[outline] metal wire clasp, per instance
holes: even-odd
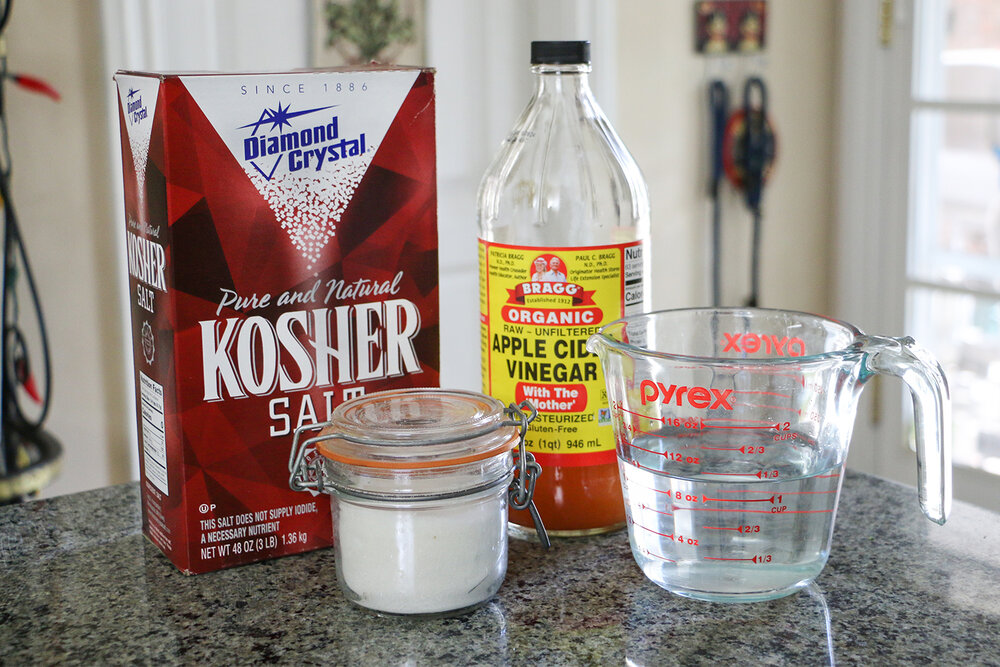
[[[300,446],[299,440],[302,434],[311,431],[320,431],[332,424],[325,422],[301,427],[295,430],[289,458],[289,486],[296,491],[308,491],[314,495],[318,495],[323,489],[323,469],[320,458],[314,447],[315,443],[328,438],[328,436],[318,436],[306,439]]]
[[[515,509],[522,510],[527,509],[531,516],[541,543],[547,550],[550,546],[550,541],[541,518],[533,501],[533,495],[537,479],[542,470],[540,465],[535,461],[532,453],[526,451],[525,438],[529,425],[538,415],[537,409],[526,399],[517,405],[511,403],[503,412],[515,420],[509,424],[519,427],[520,434],[517,451],[515,455],[515,474],[508,491],[509,505]]]

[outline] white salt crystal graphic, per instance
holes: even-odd
[[[314,171],[289,173],[278,170],[269,180],[249,162],[245,164],[246,171],[255,187],[266,201],[294,246],[308,262],[307,269],[312,269],[331,238],[335,236],[337,226],[374,156],[377,146],[368,146],[366,152],[357,156],[343,158],[333,163],[324,164],[319,174]]]
[[[133,167],[135,171],[138,191],[138,208],[141,222],[146,222],[145,179],[154,111],[159,89],[159,82],[156,78],[119,75],[119,93],[133,160]]]
[[[337,232],[342,216],[399,110],[420,73],[416,69],[339,72],[318,72],[248,75],[240,79],[241,85],[222,85],[219,77],[204,75],[184,76],[180,79],[268,205],[296,249],[313,269]],[[333,141],[317,139],[316,128],[326,128],[335,121],[338,133]],[[363,134],[365,151],[351,157],[342,142],[359,142]],[[298,132],[298,142],[276,148],[270,140]],[[334,149],[341,157],[334,161],[327,152],[318,171],[314,168],[323,148]],[[293,159],[301,169],[291,170]]]
[[[133,138],[134,135],[130,135],[130,142],[134,168],[136,176],[138,192],[139,212],[141,218],[145,221],[145,175],[148,158],[149,140],[148,133],[145,138],[145,144],[141,143]]]

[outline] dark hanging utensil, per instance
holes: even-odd
[[[713,80],[709,86],[709,104],[711,127],[710,158],[710,176],[709,191],[712,203],[711,278],[712,306],[721,306],[721,215],[720,186],[723,176],[723,157],[726,126],[729,113],[729,90],[722,80]]]
[[[734,186],[744,191],[744,198],[753,218],[753,225],[751,245],[751,289],[746,305],[753,307],[759,305],[760,253],[762,230],[762,214],[761,205],[764,185],[772,169],[776,154],[776,137],[767,115],[767,90],[762,78],[752,77],[746,81],[743,92],[743,108],[735,112],[730,118],[726,130],[724,154],[724,169]]]

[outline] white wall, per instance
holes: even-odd
[[[830,230],[833,200],[832,163],[835,59],[836,3],[829,0],[769,0],[767,44],[763,58],[714,60],[693,53],[692,2],[632,0],[618,3],[619,132],[643,170],[651,192],[653,231],[653,307],[658,308],[703,305],[710,301],[709,273],[710,211],[707,195],[707,79],[716,75],[728,81],[733,102],[741,105],[743,81],[748,74],[760,74],[768,86],[770,117],[778,135],[778,159],[763,198],[761,305],[827,312],[830,306]],[[725,193],[723,293],[725,303],[741,304],[749,289],[749,216],[737,195],[729,187]]]
[[[428,24],[427,64],[436,68],[436,110],[437,116],[440,294],[442,328],[441,385],[481,391],[479,309],[476,208],[477,189],[483,174],[535,90],[530,67],[530,41],[545,39],[591,39],[594,60],[604,64],[591,74],[591,85],[600,100],[614,100],[617,81],[615,5],[605,0],[503,0],[427,0]],[[614,109],[605,109],[614,120]]]
[[[56,495],[127,481],[136,477],[131,355],[126,346],[125,277],[121,264],[124,228],[116,96],[112,79],[115,69],[183,69],[286,68],[305,66],[308,52],[308,6],[306,0],[283,0],[281,14],[266,0],[35,0],[15,2],[6,41],[10,69],[40,76],[55,86],[64,98],[58,104],[7,85],[7,108],[14,168],[13,197],[42,298],[51,344],[55,393],[46,427],[64,444],[63,473],[43,494]],[[212,38],[222,23],[228,28],[222,41]],[[167,35],[168,39],[142,39],[147,34]],[[155,23],[160,30],[144,28]]]
[[[10,70],[40,76],[57,88],[63,97],[59,104],[6,83],[6,106],[13,166],[13,198],[41,297],[50,337],[54,380],[51,412],[46,426],[63,444],[65,451],[62,476],[45,492],[49,495],[96,487],[129,478],[131,443],[127,441],[125,395],[120,381],[130,357],[124,353],[117,306],[119,300],[114,215],[118,202],[112,200],[112,171],[109,163],[103,95],[110,75],[102,69],[99,8],[96,2],[63,2],[59,0],[15,1],[6,39]],[[30,316],[25,302],[21,312]]]
[[[155,21],[166,0],[34,0],[16,3],[8,40],[11,67],[47,78],[64,93],[60,105],[10,88],[7,102],[14,159],[14,196],[38,278],[52,337],[56,389],[49,427],[67,447],[63,476],[45,492],[50,496],[129,480],[133,443],[128,431],[133,399],[123,380],[131,371],[123,337],[116,241],[120,233],[119,164],[112,159],[111,78],[115,66],[229,68],[256,56],[265,68],[288,66],[289,52],[271,55],[252,47],[253,26],[240,26],[244,41],[224,42],[214,51],[192,55],[205,19],[174,26],[187,38],[160,44],[128,44],[130,21]],[[755,67],[769,83],[772,116],[779,134],[779,162],[765,195],[763,305],[826,311],[829,305],[833,90],[836,4],[830,0],[770,0],[767,56],[740,64],[709,63],[693,53],[692,3],[684,0],[588,0],[584,3],[561,0],[598,27],[595,42],[595,90],[649,182],[653,205],[654,281],[651,288],[655,308],[706,303],[709,211],[705,194],[706,74],[721,74],[736,84]],[[463,142],[439,142],[439,160],[458,160],[442,172],[442,180],[470,189],[468,196],[442,202],[442,225],[474,225],[475,213],[460,202],[472,202],[481,171],[530,92],[491,56],[470,55],[437,41],[428,50],[439,71],[438,132],[448,131],[468,100],[450,78],[463,72],[484,78],[495,97],[511,101],[465,136],[477,158],[463,160]],[[522,1],[514,6],[532,14],[523,25],[497,22],[512,9],[496,0],[428,0],[428,10],[459,30],[479,36],[471,44],[494,43],[485,53],[509,52],[515,67],[527,69],[527,54],[504,48],[504,40],[587,37],[566,26],[545,30],[564,12]],[[743,296],[748,272],[748,220],[735,195],[727,195],[727,297],[734,302]],[[195,14],[217,17],[248,7],[233,1],[182,0]],[[251,14],[274,22],[274,3],[253,0]],[[101,35],[102,25],[117,33],[105,58]],[[602,63],[598,42],[616,48]],[[468,368],[478,368],[478,358],[452,365]],[[447,40],[447,29],[432,34],[433,40]],[[101,4],[115,10],[102,16]]]

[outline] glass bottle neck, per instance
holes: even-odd
[[[537,84],[536,95],[554,95],[587,96],[591,95],[588,76],[592,67],[588,64],[563,64],[557,65],[545,64],[543,65],[533,65],[531,69],[536,77]]]

